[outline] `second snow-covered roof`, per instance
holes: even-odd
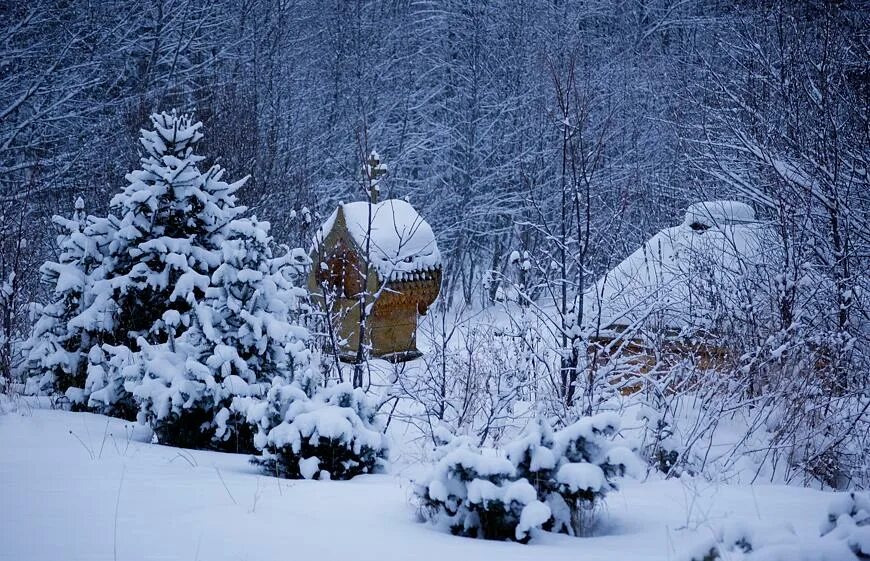
[[[408,202],[397,199],[390,199],[371,205],[371,223],[369,224],[369,202],[361,201],[343,204],[332,213],[317,232],[314,239],[315,249],[325,240],[335,225],[340,212],[349,234],[361,256],[365,253],[367,239],[370,233],[369,261],[382,280],[393,281],[415,280],[420,273],[442,268],[442,259],[431,227]]]
[[[597,325],[604,329],[647,326],[652,322],[668,330],[693,330],[709,328],[721,310],[721,299],[740,298],[738,283],[768,259],[770,253],[769,228],[756,221],[753,210],[745,204],[731,201],[713,201],[690,205],[682,224],[660,231],[600,279],[588,290],[584,299],[585,325]]]

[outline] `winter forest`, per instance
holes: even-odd
[[[0,3],[0,560],[295,559],[567,559],[717,561],[846,561],[870,558],[870,5],[856,1],[587,0],[6,0]]]

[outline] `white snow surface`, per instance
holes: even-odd
[[[710,327],[716,312],[716,303],[706,296],[711,293],[731,295],[738,299],[736,288],[743,277],[754,274],[757,268],[769,262],[775,248],[771,246],[769,226],[756,221],[753,209],[742,203],[731,201],[711,201],[690,205],[682,224],[662,230],[603,276],[588,290],[584,298],[584,316],[586,326],[600,329],[652,326],[659,328],[693,331]],[[692,224],[700,224],[701,228],[693,229]]]
[[[391,281],[416,280],[418,273],[436,270],[442,268],[442,260],[432,228],[409,202],[398,199],[390,199],[371,205],[366,200],[343,204],[341,208],[352,240],[361,254],[365,254],[367,236],[370,231],[370,262],[382,280]],[[315,251],[333,228],[338,214],[337,208],[323,224],[315,236],[314,243]],[[371,227],[369,230],[369,209],[371,209]]]
[[[678,559],[680,551],[702,539],[727,520],[744,519],[757,528],[777,528],[789,523],[800,534],[816,535],[834,494],[802,488],[771,485],[743,486],[716,485],[699,480],[623,481],[620,490],[609,494],[594,538],[578,538],[544,532],[534,534],[530,545],[454,537],[417,521],[409,480],[421,466],[396,465],[392,474],[362,476],[350,481],[288,481],[265,476],[242,455],[183,450],[148,443],[151,434],[141,426],[97,415],[37,409],[24,404],[0,419],[0,561],[83,560],[256,560],[301,559],[379,561],[414,559],[424,561],[495,559],[504,560],[664,561]],[[546,514],[542,506],[532,503],[523,510],[523,521],[530,527]]]

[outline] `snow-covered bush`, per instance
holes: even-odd
[[[533,529],[541,527],[552,516],[549,508],[538,500],[535,488],[525,479],[517,479],[514,466],[508,459],[495,455],[487,455],[469,445],[461,445],[446,454],[436,465],[428,482],[414,489],[420,499],[422,515],[427,519],[457,535],[490,539],[528,541]]]
[[[254,443],[263,451],[262,456],[253,459],[266,473],[286,478],[325,479],[349,479],[357,475],[378,471],[387,459],[388,442],[376,417],[373,405],[362,389],[353,387],[348,382],[317,391],[314,378],[310,378],[288,383],[276,377],[265,400],[237,399],[233,407],[244,414],[246,419],[259,428]]]
[[[724,528],[717,529],[713,537],[696,544],[683,554],[684,561],[844,561],[870,559],[870,493],[851,493],[837,496],[829,506],[827,516],[821,526],[819,535],[798,535],[791,527],[772,531],[768,528],[751,527],[736,523]]]
[[[141,380],[129,384],[128,388],[137,402],[139,423],[151,425],[159,443],[188,448],[211,448],[239,452],[251,452],[253,448],[251,430],[229,408],[234,397],[257,395],[263,391],[262,384],[251,383],[235,374],[216,378],[212,369],[198,360],[199,350],[180,339],[173,344],[149,345],[143,342],[144,348],[138,352],[135,364],[139,371],[137,377]]]
[[[638,461],[629,450],[613,444],[610,439],[618,429],[618,417],[609,413],[584,418],[555,433],[547,422],[539,419],[516,441],[505,446],[505,456],[496,451],[478,449],[464,439],[447,443],[449,449],[437,463],[430,475],[416,486],[415,492],[420,499],[422,517],[459,535],[492,539],[510,539],[526,543],[536,529],[541,529],[577,535],[588,532],[585,520],[593,507],[607,492],[616,488],[613,478],[623,475],[628,467],[633,467]]]
[[[137,405],[127,386],[138,383],[141,379],[141,369],[138,356],[125,345],[104,345],[91,347],[87,358],[88,362],[87,377],[84,389],[81,395],[72,398],[75,403],[86,403],[89,409],[101,414],[132,420],[136,418],[138,410]]]

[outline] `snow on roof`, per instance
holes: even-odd
[[[754,211],[746,204],[730,201],[713,201],[690,205],[682,224],[660,231],[594,284],[587,292],[584,299],[585,324],[592,327],[621,328],[653,324],[661,328],[679,330],[696,330],[710,327],[717,312],[717,299],[740,298],[736,291],[738,279],[748,274],[764,263],[764,255],[769,252],[769,228],[755,221]]]
[[[442,266],[442,259],[431,227],[408,202],[397,199],[390,199],[371,205],[371,218],[370,263],[376,270],[380,278],[390,281],[414,280],[419,272],[439,270]],[[369,204],[366,200],[343,204],[332,213],[315,235],[314,244],[315,251],[331,231],[341,210],[349,233],[360,254],[365,252],[369,221]]]
[[[697,224],[708,227],[755,222],[755,214],[753,209],[745,203],[723,200],[696,203],[689,206],[686,213],[684,224],[688,225]]]

